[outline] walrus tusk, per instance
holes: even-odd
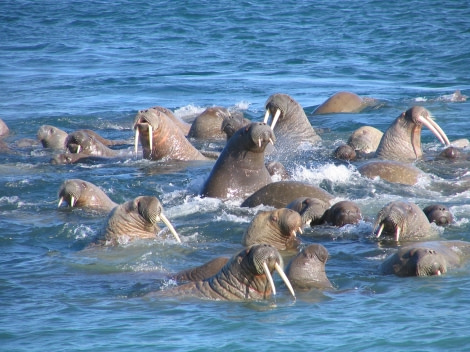
[[[134,147],[135,155],[137,156],[138,147],[139,131],[137,127],[135,129],[135,140]]]
[[[274,141],[270,138],[269,137],[269,141],[274,145]]]
[[[303,234],[303,231],[301,227],[299,227],[298,230],[299,233],[302,234]]]
[[[265,113],[264,119],[263,122],[267,124],[270,114],[270,110],[268,108]]]
[[[272,289],[272,294],[275,295],[276,295],[276,291],[273,279],[266,262],[263,262],[263,268],[270,284]]]
[[[60,207],[62,203],[64,198],[62,197],[61,196],[58,203],[58,207]]]
[[[258,141],[259,148],[261,148],[262,144],[261,138],[259,138]]]
[[[281,113],[281,110],[279,109],[278,108],[274,117],[271,125],[271,128],[273,131],[276,124]]]
[[[71,196],[70,203],[70,207],[74,207],[74,205],[76,201],[74,196]]]
[[[400,227],[398,226],[397,226],[395,234],[395,241],[397,241],[398,243],[400,235],[401,231]]]
[[[79,154],[80,152],[81,146],[79,145],[78,144],[77,151],[76,153]]]
[[[162,213],[160,213],[160,216],[159,216],[163,223],[168,227],[170,231],[174,236],[176,238],[177,242],[181,243],[180,237],[178,235],[176,231],[166,216]]]
[[[275,268],[278,273],[284,282],[287,287],[294,298],[296,297],[295,294],[294,290],[288,278],[284,272],[281,266],[277,263],[275,263]]]
[[[377,232],[377,233],[375,234],[377,239],[378,238],[380,237],[385,225],[382,223]],[[374,230],[375,232],[375,229]]]
[[[442,129],[432,118],[425,118],[421,116],[419,116],[418,120],[430,130],[440,141],[440,142],[446,146],[450,146],[450,142],[444,131]]]
[[[153,139],[152,126],[150,125],[148,125],[148,134],[149,142],[150,156],[152,155],[153,143]]]

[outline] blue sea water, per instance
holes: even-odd
[[[423,206],[437,201],[448,205],[457,221],[440,232],[443,239],[470,240],[470,190],[461,180],[468,175],[468,162],[441,162],[421,161],[416,164],[431,174],[431,180],[412,187],[361,178],[354,164],[344,165],[331,159],[332,149],[346,141],[353,129],[369,124],[384,131],[401,112],[414,105],[425,105],[451,140],[469,137],[470,103],[447,99],[456,89],[470,96],[470,4],[466,1],[238,1],[28,1],[0,1],[0,118],[10,127],[10,135],[3,140],[11,149],[0,152],[0,351],[160,351],[252,350],[393,351],[469,350],[470,283],[468,266],[454,270],[441,277],[405,278],[379,275],[377,267],[390,251],[367,239],[378,210],[390,200],[405,199]],[[303,243],[321,242],[331,254],[325,270],[337,290],[330,292],[300,292],[294,302],[276,277],[280,293],[269,302],[231,302],[143,298],[144,293],[175,284],[166,279],[166,274],[201,264],[216,256],[234,254],[239,248],[242,233],[257,210],[240,208],[238,202],[198,197],[198,193],[213,164],[209,163],[162,163],[133,158],[102,164],[51,165],[52,152],[35,143],[26,147],[20,141],[35,139],[38,128],[46,123],[68,131],[84,128],[95,130],[107,138],[133,140],[132,123],[137,110],[161,104],[188,121],[210,105],[241,109],[247,118],[260,122],[268,96],[277,92],[289,94],[303,106],[313,126],[322,131],[323,142],[288,165],[294,179],[319,185],[340,199],[352,199],[360,205],[365,220],[355,227],[307,229],[302,237]],[[182,237],[183,243],[158,239],[115,248],[85,248],[104,225],[103,214],[57,207],[57,190],[67,178],[82,178],[99,186],[118,204],[140,195],[156,195],[162,202],[166,213]],[[316,106],[342,89],[382,100],[381,107],[356,114],[311,115]],[[442,147],[429,130],[422,129],[423,150],[436,154]]]

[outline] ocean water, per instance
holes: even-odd
[[[462,179],[468,175],[469,161],[437,162],[431,158],[443,148],[429,130],[423,129],[422,144],[428,158],[416,164],[430,174],[428,180],[411,187],[362,178],[354,164],[337,163],[330,153],[361,125],[371,125],[384,131],[401,112],[414,105],[426,106],[451,140],[469,137],[470,103],[448,99],[456,89],[470,96],[470,4],[465,1],[245,1],[236,2],[142,1],[0,1],[0,117],[10,127],[10,135],[2,140],[10,147],[0,152],[0,351],[188,351],[227,350],[411,351],[451,350],[462,351],[469,349],[470,268],[466,265],[437,278],[401,278],[381,275],[377,268],[391,250],[368,239],[378,210],[390,200],[410,200],[421,206],[437,202],[447,204],[456,219],[453,225],[439,229],[442,239],[470,240],[470,191]],[[279,293],[268,302],[231,302],[145,298],[146,293],[174,285],[165,275],[203,263],[216,256],[233,254],[241,248],[241,235],[258,209],[240,208],[241,200],[224,201],[197,196],[214,163],[155,162],[133,157],[111,162],[68,165],[51,165],[52,152],[34,142],[38,128],[46,123],[68,131],[89,128],[108,138],[133,142],[132,124],[137,110],[161,104],[188,121],[211,105],[237,108],[254,121],[262,121],[266,99],[275,92],[288,93],[303,106],[312,125],[320,131],[323,141],[319,146],[299,152],[299,157],[286,165],[295,179],[321,186],[339,199],[352,199],[360,205],[365,221],[340,229],[325,227],[304,230],[302,243],[322,243],[331,254],[325,269],[336,290],[299,292],[295,302],[275,276]],[[166,214],[182,237],[183,244],[159,238],[114,248],[90,248],[86,247],[104,226],[104,214],[57,206],[57,191],[63,180],[77,177],[98,185],[118,204],[140,195],[155,195],[161,200]],[[381,107],[354,114],[312,115],[313,109],[335,92],[345,90],[380,99]]]

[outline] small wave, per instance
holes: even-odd
[[[317,184],[326,179],[334,183],[349,183],[353,177],[359,175],[358,171],[354,167],[350,166],[330,164],[326,164],[313,169],[308,168],[304,166],[300,166],[295,169],[292,174],[294,179],[300,181],[308,182]]]
[[[190,104],[185,106],[184,106],[177,109],[173,111],[174,115],[184,120],[189,120],[194,117],[202,113],[206,108],[206,107],[195,106],[195,105]]]

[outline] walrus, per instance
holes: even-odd
[[[380,272],[385,275],[394,274],[401,277],[416,276],[425,276],[442,275],[448,272],[448,270],[459,267],[467,260],[470,255],[470,243],[463,241],[433,241],[431,242],[424,242],[416,243],[401,247],[394,253],[386,258],[379,268]]]
[[[64,131],[57,127],[49,125],[42,125],[38,130],[37,134],[37,138],[41,143],[44,148],[48,148],[56,150],[64,150],[66,147],[66,140],[68,133]],[[129,143],[124,140],[111,140],[103,137],[94,131],[88,129],[76,130],[78,131],[82,131],[96,139],[101,143],[108,147],[111,146],[124,145]]]
[[[271,176],[265,165],[264,158],[264,152],[268,143],[274,143],[275,139],[274,135],[270,127],[264,123],[255,122],[238,130],[227,142],[210,173],[202,188],[201,195],[205,197],[209,197],[225,199],[232,198],[243,198],[264,186],[272,181]]]
[[[242,238],[242,245],[247,247],[256,244],[264,243],[272,245],[278,250],[293,250],[297,249],[300,243],[297,237],[297,232],[302,233],[302,219],[298,212],[285,208],[270,210],[260,211],[256,214],[245,231]]]
[[[374,159],[369,161],[368,161],[358,167],[358,170],[362,176],[372,179],[378,177],[389,182],[407,185],[414,185],[418,183],[419,179],[425,176],[425,173],[415,166],[411,164],[402,162],[387,160],[380,160]]]
[[[432,204],[427,206],[422,210],[428,219],[430,223],[434,223],[439,226],[445,226],[450,224],[454,221],[453,216],[449,209],[445,205],[441,204]]]
[[[328,209],[325,212],[320,220],[319,219],[320,223],[324,223],[330,225],[341,227],[348,224],[356,224],[362,220],[362,215],[361,211],[359,207],[355,202],[347,200],[343,200],[345,201],[340,201],[334,204]]]
[[[302,197],[308,197],[320,199],[328,203],[333,199],[333,195],[319,187],[304,182],[296,181],[278,181],[270,183],[256,191],[243,201],[241,205],[243,207],[255,207],[262,204],[267,206],[271,206],[277,208],[282,208],[287,206],[291,202],[297,198]]]
[[[300,251],[295,257],[291,259],[286,268],[285,272],[294,289],[299,290],[322,289],[332,289],[333,286],[327,277],[325,269],[325,265],[329,256],[327,249],[322,244],[311,244]]]
[[[265,104],[266,111],[264,119],[264,123],[268,123],[269,117],[273,116],[270,126],[273,130],[277,140],[276,147],[276,151],[282,154],[294,151],[303,142],[315,144],[322,140],[311,125],[301,105],[287,94],[276,93],[269,97]]]
[[[369,98],[362,98],[354,93],[345,91],[341,91],[336,93],[329,98],[315,109],[313,113],[315,115],[319,114],[338,113],[354,113],[362,111],[366,107],[376,101],[375,99]]]
[[[430,129],[433,134],[438,138],[440,142],[446,146],[450,145],[449,139],[441,128],[432,118],[428,110],[421,106],[413,106],[396,118],[384,134],[376,151],[375,157],[382,159],[408,162],[412,162],[422,157],[423,153],[421,147],[421,131],[423,125]]]
[[[356,152],[360,152],[366,154],[370,154],[375,153],[378,147],[383,136],[383,132],[374,127],[370,126],[362,126],[354,131],[348,138],[347,145],[351,146]]]
[[[296,211],[300,214],[302,221],[304,225],[309,225],[312,227],[318,225],[322,223],[324,214],[330,205],[329,201],[324,200],[310,197],[300,197],[295,199],[285,207]]]
[[[346,144],[345,144],[338,146],[333,153],[333,157],[340,160],[351,161],[353,161],[357,159],[357,154],[355,150],[350,146]]]
[[[282,268],[282,258],[276,248],[270,245],[264,244],[258,244],[241,250],[236,254],[220,269],[218,273],[204,280],[190,282],[177,286],[158,291],[150,292],[147,296],[193,297],[211,300],[226,300],[233,301],[256,300],[265,300],[276,294],[276,290],[272,276],[272,272],[276,270],[283,280],[293,297],[295,298],[295,293],[289,281]]]
[[[163,213],[163,208],[158,198],[151,196],[140,196],[132,200],[128,201],[113,208],[108,217],[104,234],[104,239],[99,240],[99,244],[110,245],[114,245],[125,244],[136,239],[147,239],[156,238],[156,233],[160,231],[160,228],[156,222],[162,221],[168,228],[178,242],[181,242],[179,236],[171,223]]]
[[[55,155],[50,159],[50,163],[54,165],[74,164],[79,163],[102,163],[106,162],[111,159],[106,157],[100,156],[95,156],[84,153],[73,153],[67,152],[65,153],[60,153]]]
[[[237,111],[235,112],[231,112],[229,115],[225,116],[221,126],[222,130],[225,134],[227,140],[230,139],[232,135],[241,128],[250,124],[252,121],[248,119],[243,116],[243,113]]]
[[[67,152],[72,153],[80,153],[87,154],[91,156],[96,156],[100,157],[113,158],[120,156],[122,154],[120,151],[114,150],[110,148],[104,144],[98,139],[94,133],[89,133],[84,130],[78,130],[68,134],[65,140],[65,148]]]
[[[158,110],[163,113],[172,120],[175,125],[182,131],[183,135],[187,136],[191,127],[191,124],[181,119],[174,114],[170,109],[160,106],[155,106],[151,108]]]
[[[192,123],[188,134],[188,138],[211,140],[225,140],[229,138],[227,132],[232,130],[228,127],[232,127],[235,121],[237,121],[236,126],[237,130],[247,124],[246,122],[242,125],[237,123],[245,120],[240,112],[232,112],[225,108],[218,106],[213,107],[209,107],[196,117]]]
[[[432,237],[437,237],[437,232],[432,227],[425,214],[415,203],[404,201],[392,201],[385,205],[378,213],[373,229],[373,234],[378,238],[382,237],[396,241],[413,241],[426,240]]]
[[[290,174],[289,173],[283,164],[278,161],[271,161],[265,164],[265,165],[267,169],[273,180],[277,181],[282,180],[287,180],[291,178]]]
[[[93,209],[108,212],[118,205],[107,196],[104,191],[97,186],[90,182],[79,179],[68,179],[63,182],[58,191],[59,201],[58,206],[59,208],[64,201],[69,205],[69,207]]]
[[[135,118],[133,127],[135,131],[135,152],[137,155],[138,141],[142,146],[143,155],[144,159],[157,160],[165,159],[172,160],[188,161],[195,160],[208,160],[204,155],[191,144],[182,131],[168,116],[157,108],[150,108],[145,110],[140,110],[137,114]]]

